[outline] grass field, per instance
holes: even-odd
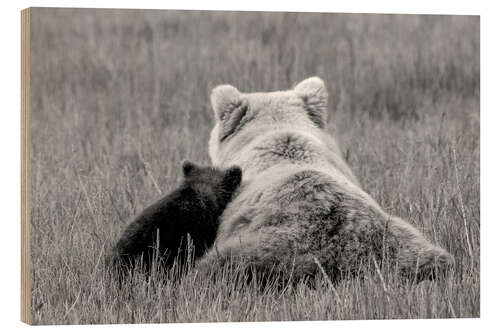
[[[480,310],[479,85],[479,17],[327,14],[73,10],[36,9],[32,11],[31,236],[32,321],[36,324],[296,320],[480,317]],[[314,289],[303,284],[281,289],[242,284],[231,271],[226,271],[213,281],[192,274],[181,280],[173,273],[168,276],[136,274],[127,278],[121,288],[103,262],[103,256],[131,218],[158,197],[175,187],[181,176],[180,161],[185,158],[208,165],[207,141],[213,124],[209,95],[215,84],[231,83],[242,91],[267,91],[285,89],[313,74],[324,78],[330,95],[328,131],[339,139],[349,163],[365,189],[387,210],[406,219],[456,257],[456,271],[444,281],[406,284],[386,271],[331,286],[319,278]]]

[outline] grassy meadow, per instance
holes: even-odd
[[[31,317],[33,324],[62,324],[245,321],[480,317],[480,204],[479,17],[453,16],[203,12],[104,10],[33,9],[31,20],[31,140]],[[235,271],[223,271],[215,281],[191,274],[180,280],[177,273],[130,274],[120,287],[112,273],[103,263],[104,256],[130,219],[158,197],[176,187],[180,180],[182,158],[209,165],[207,144],[213,121],[209,98],[212,87],[227,82],[244,91],[267,91],[287,89],[313,74],[324,78],[330,95],[328,131],[338,137],[348,162],[366,190],[389,212],[401,216],[455,256],[456,270],[442,282],[404,283],[385,269],[334,285],[319,276],[314,288],[302,283],[282,289],[243,284]]]

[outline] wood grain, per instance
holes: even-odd
[[[21,116],[21,215],[21,321],[30,324],[31,322],[30,310],[31,306],[30,277],[30,143],[30,43],[30,8],[21,11]]]

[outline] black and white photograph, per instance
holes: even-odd
[[[130,324],[462,318],[480,318],[480,309],[480,16],[474,15],[384,14],[317,12],[60,8],[32,8],[22,11],[23,101],[22,128],[22,322],[34,325]]]

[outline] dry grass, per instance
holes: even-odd
[[[476,317],[480,316],[479,267],[480,242],[479,155],[479,17],[344,15],[141,11],[71,10],[36,9],[32,13],[32,155],[31,159],[32,233],[32,319],[35,324],[80,323],[303,320],[396,318]],[[208,165],[207,142],[212,123],[209,92],[217,84],[228,82],[245,91],[285,89],[313,74],[325,79],[330,93],[330,119],[328,129],[342,142],[348,161],[366,189],[385,209],[407,219],[425,233],[428,238],[446,248],[456,257],[456,270],[446,281],[407,285],[385,270],[361,279],[346,280],[333,287],[319,277],[314,289],[302,284],[280,290],[272,287],[265,290],[239,282],[235,271],[226,271],[214,281],[191,275],[180,281],[174,272],[165,277],[155,273],[149,278],[139,274],[127,277],[120,291],[117,282],[103,264],[103,255],[130,218],[159,196],[176,186],[181,174],[179,161],[185,157]]]

